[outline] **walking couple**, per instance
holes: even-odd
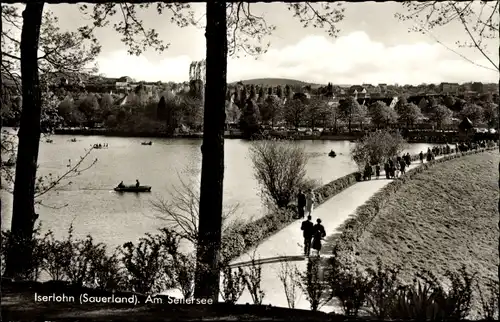
[[[304,218],[305,216],[305,212],[307,212],[307,215],[310,216],[312,215],[313,207],[315,200],[315,195],[312,189],[308,189],[307,195],[302,192],[302,190],[299,190],[297,204],[298,208],[298,212],[299,218]]]
[[[323,225],[321,225],[321,219],[318,218],[315,225],[313,223],[311,220],[311,216],[309,215],[306,220],[302,222],[301,230],[303,230],[304,244],[304,255],[309,257],[311,247],[317,251],[317,256],[319,256],[322,245],[321,246],[321,241],[326,235],[325,229]]]

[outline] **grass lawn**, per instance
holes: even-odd
[[[385,264],[404,264],[401,277],[410,282],[416,271],[428,269],[440,276],[448,269],[457,271],[464,262],[470,272],[477,272],[480,277],[488,277],[496,279],[499,256],[498,249],[498,170],[499,152],[495,151],[473,155],[442,163],[418,175],[402,187],[385,205],[378,216],[370,225],[357,245],[358,259],[362,267],[374,266],[377,257],[381,257]]]

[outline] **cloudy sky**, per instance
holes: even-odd
[[[345,19],[337,25],[341,30],[337,38],[331,38],[323,29],[304,29],[299,21],[280,3],[266,4],[262,3],[252,4],[254,13],[263,13],[268,22],[276,26],[277,30],[267,40],[271,42],[270,50],[256,59],[252,57],[230,59],[228,63],[228,82],[253,78],[289,78],[318,83],[352,84],[369,83],[409,84],[476,81],[498,82],[498,72],[475,66],[436,42],[435,38],[453,49],[457,49],[456,40],[465,40],[465,32],[459,24],[449,26],[434,32],[432,36],[407,32],[413,22],[401,22],[394,18],[394,14],[405,10],[398,2],[379,2],[345,3]],[[164,41],[171,44],[168,50],[162,53],[157,53],[151,50],[140,56],[129,56],[124,45],[120,41],[120,37],[112,28],[100,29],[97,34],[102,46],[102,52],[98,59],[99,72],[111,77],[129,76],[138,80],[157,81],[188,81],[189,64],[194,60],[202,60],[205,55],[204,29],[194,27],[180,28],[171,23],[168,15],[159,16],[154,9],[140,13],[147,27],[156,29]],[[62,29],[72,29],[88,23],[74,5],[60,4],[45,6],[57,15]],[[457,50],[478,64],[491,67],[480,53],[464,49]],[[205,9],[204,4],[194,4],[198,17],[203,17]],[[498,50],[498,43],[492,45],[489,50]]]

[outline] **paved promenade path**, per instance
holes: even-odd
[[[284,290],[278,275],[282,262],[288,261],[304,273],[307,262],[303,255],[303,237],[300,229],[303,219],[298,219],[264,241],[260,245],[232,261],[231,266],[248,266],[255,251],[255,257],[262,264],[261,287],[265,293],[263,304],[272,304],[273,306],[288,307]],[[312,217],[313,222],[320,218],[327,233],[321,252],[323,257],[329,256],[332,252],[333,246],[333,236],[340,234],[339,227],[353,214],[358,207],[362,205],[377,192],[393,180],[386,178],[383,170],[378,181],[373,175],[372,180],[356,183],[328,200],[313,210]],[[296,302],[295,308],[302,309],[311,309],[305,295],[301,294]],[[238,303],[253,303],[250,293],[246,289]],[[324,306],[321,310],[327,312],[338,311],[338,307]],[[416,168],[420,165],[420,161],[414,161],[407,170]],[[436,159],[443,157],[439,155]]]

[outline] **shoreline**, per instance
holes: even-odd
[[[165,133],[149,132],[132,132],[115,130],[97,129],[56,129],[53,134],[60,135],[70,135],[93,136],[121,137],[126,138],[156,138],[179,139],[203,139],[203,133],[192,133],[169,135]],[[313,140],[328,141],[349,141],[354,142],[361,138],[362,134],[340,134],[336,135],[305,135],[286,137],[281,138],[297,141]],[[410,139],[406,141],[409,143],[443,144],[447,141],[438,137],[424,137],[421,139]],[[224,139],[233,139],[246,140],[241,133],[227,133],[228,131],[224,135]],[[452,143],[460,140],[461,139],[457,136],[453,138]],[[450,143],[450,139],[448,136],[448,143]]]

